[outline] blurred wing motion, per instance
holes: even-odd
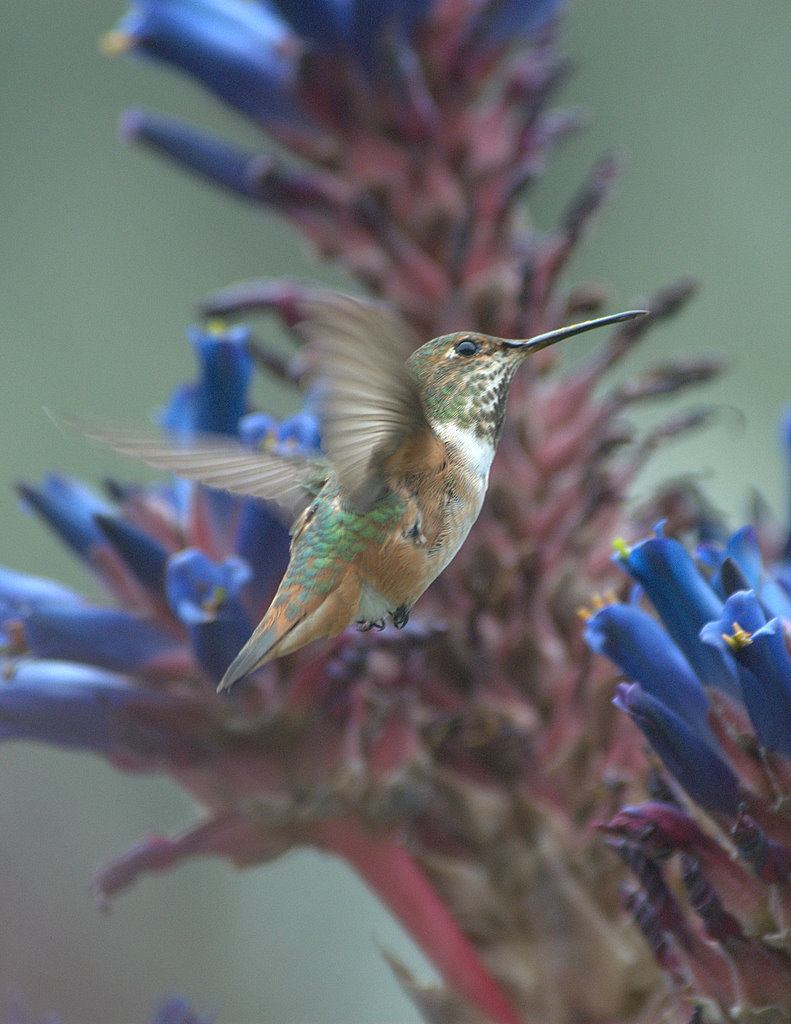
[[[360,511],[367,511],[386,491],[388,473],[393,471],[392,459],[400,452],[428,469],[443,457],[444,449],[425,417],[416,382],[404,364],[419,343],[406,324],[382,306],[338,294],[305,303],[306,320],[298,326],[301,333],[312,343],[314,351],[314,379],[319,399],[322,441],[345,497]]]
[[[69,421],[87,437],[109,446],[121,453],[140,459],[155,468],[170,471],[180,476],[217,488],[264,500],[275,505],[291,522],[304,511],[326,481],[329,470],[326,460],[321,457],[287,456],[264,450],[249,449],[228,436],[204,435],[185,443],[180,443],[154,433],[97,427],[78,421]]]
[[[313,346],[313,380],[318,394],[321,440],[328,457],[285,456],[266,450],[249,449],[229,437],[209,434],[181,443],[155,433],[108,428],[65,416],[63,420],[90,438],[151,465],[210,486],[258,498],[274,504],[292,519],[299,515],[324,485],[332,467],[345,499],[361,511],[366,511],[386,492],[388,475],[398,471],[398,458],[430,469],[444,457],[444,448],[425,417],[416,383],[404,364],[419,342],[406,325],[384,307],[335,292],[306,301],[301,308],[305,318],[299,325],[299,331]]]

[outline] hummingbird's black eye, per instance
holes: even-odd
[[[454,347],[457,354],[464,357],[470,357],[475,355],[480,349],[480,343],[470,337],[466,337],[458,340]]]

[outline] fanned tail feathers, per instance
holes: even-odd
[[[227,669],[218,687],[218,692],[226,690],[271,660],[290,653],[315,640],[338,635],[356,619],[362,586],[357,572],[350,565],[339,583],[326,593],[314,594],[310,600],[304,601],[304,588],[286,575],[268,611],[247,642]]]

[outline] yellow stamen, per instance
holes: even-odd
[[[119,29],[114,29],[106,32],[101,35],[98,41],[98,48],[101,53],[108,56],[116,56],[125,54],[134,48],[135,40],[133,36]]]
[[[214,336],[221,335],[225,333],[227,329],[227,325],[223,319],[219,317],[210,317],[205,324],[205,328],[208,333]]]
[[[729,634],[725,633],[721,634],[723,640],[730,646],[732,650],[739,650],[748,645],[752,642],[752,634],[741,627],[737,622],[733,622],[733,633]]]
[[[576,614],[585,622],[589,621],[597,611],[609,606],[619,603],[617,596],[611,588],[603,594],[595,593],[590,597],[590,606],[582,605],[576,609]]]
[[[216,613],[226,600],[226,588],[220,585],[216,585],[208,595],[201,603],[201,607],[205,612],[213,614]]]
[[[614,539],[612,543],[615,551],[621,558],[626,559],[628,558],[631,551],[630,547],[623,538],[619,537]]]

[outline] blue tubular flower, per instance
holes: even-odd
[[[251,448],[266,447],[274,443],[279,429],[279,424],[276,418],[266,413],[256,412],[244,416],[239,422],[238,428],[240,440],[245,445]]]
[[[174,391],[168,404],[160,416],[160,424],[180,440],[189,441],[198,434],[213,434],[238,435],[239,420],[247,413],[248,393],[255,365],[249,349],[250,330],[243,324],[226,329],[218,325],[207,329],[191,328],[188,332],[199,367],[198,379],[193,383],[183,384]],[[212,490],[205,493],[200,503],[208,514],[214,532],[219,536],[225,536],[229,527],[235,520],[238,501],[226,493]],[[175,481],[174,492],[178,502],[185,508],[189,506],[195,489],[183,481]],[[228,548],[224,540],[220,547]]]
[[[239,435],[242,443],[252,448],[272,448],[280,454],[289,455],[306,455],[317,454],[322,450],[317,416],[306,406],[298,412],[279,421],[265,413],[252,413],[244,417],[239,424]]]
[[[297,413],[282,420],[276,429],[274,449],[281,454],[318,454],[320,447],[320,440],[318,422],[316,416],[304,409]]]
[[[720,615],[722,602],[697,569],[692,559],[679,542],[659,534],[628,549],[620,549],[614,558],[643,589],[662,621],[702,683],[716,687],[732,694],[737,694],[736,679],[737,671],[730,656],[702,644],[699,635],[703,625]]]
[[[176,655],[182,647],[176,640],[153,625],[125,611],[114,609],[88,607],[79,609],[69,606],[41,606],[20,615],[27,647],[33,655],[42,659],[83,662],[112,671],[124,673],[138,672],[146,673]]]
[[[64,605],[75,607],[83,605],[83,598],[74,591],[58,582],[22,573],[0,566],[0,610],[6,609],[15,610],[34,607],[41,603]]]
[[[164,596],[165,568],[169,553],[165,547],[143,531],[119,516],[96,515],[95,520],[102,532],[122,559],[129,570],[148,591],[159,596]]]
[[[791,597],[764,568],[756,532],[752,526],[745,526],[733,534],[728,540],[725,550],[725,556],[733,561],[742,572],[749,585],[756,593],[762,603],[774,615],[791,616]]]
[[[104,538],[93,517],[111,513],[112,508],[92,491],[79,482],[53,474],[48,474],[39,487],[20,483],[18,490],[24,505],[37,512],[62,539],[70,547],[85,560],[89,560],[93,549],[104,542]]]
[[[591,649],[613,661],[630,680],[640,683],[646,693],[660,701],[700,735],[711,738],[706,718],[709,702],[700,683],[679,650],[657,621],[640,609],[630,605],[615,604],[601,608],[592,615],[586,624],[585,639]]]
[[[129,680],[120,675],[87,666],[55,661],[19,661],[0,690],[0,739],[30,739],[107,754],[112,750],[114,743],[113,718],[134,692]]]
[[[162,426],[180,438],[188,439],[197,433],[215,433],[237,435],[239,419],[247,412],[247,396],[253,372],[253,360],[248,348],[250,333],[245,325],[237,325],[227,329],[209,329],[190,328],[188,332],[199,366],[199,378],[194,384],[184,385],[177,389],[161,417]]]
[[[710,579],[711,586],[723,600],[738,590],[753,589],[768,613],[791,618],[791,595],[783,582],[780,566],[774,566],[772,575],[765,569],[755,528],[751,526],[744,526],[729,537],[724,547],[711,543],[700,544],[697,552],[700,559],[715,570]]]
[[[732,595],[726,602],[720,617],[702,628],[700,640],[724,651],[731,651],[743,670],[740,679],[743,699],[757,736],[763,747],[791,756],[791,660],[784,640],[782,624],[777,618],[767,622],[760,603],[753,591],[743,591]]]
[[[245,500],[242,507],[235,543],[235,549],[240,557],[249,565],[255,567],[255,572],[245,588],[243,604],[253,612],[253,617],[260,616],[271,600],[284,574],[288,561],[290,546],[290,534],[287,526],[274,516],[262,502],[254,500]]]
[[[433,5],[433,0],[367,0],[363,3],[345,0],[273,0],[274,5],[295,30],[303,38],[318,52],[351,58],[372,77],[383,77],[386,71],[381,59],[383,48],[395,38],[406,38],[425,17]]]
[[[89,666],[67,662],[40,660],[21,660],[3,667],[5,680],[0,692],[0,740],[21,739],[43,742],[66,748],[95,752],[129,770],[167,765],[184,766],[206,760],[205,736],[195,726],[206,719],[205,712],[196,701],[139,685],[126,676]]]
[[[629,715],[642,731],[663,763],[694,801],[706,810],[735,816],[741,801],[737,778],[723,757],[683,720],[659,700],[646,693],[638,683],[630,684],[617,685],[614,704]]]
[[[131,52],[137,55],[153,57],[185,70],[226,102],[254,119],[264,122],[272,120],[302,122],[303,116],[292,94],[299,50],[297,40],[282,20],[264,4],[233,0],[139,0],[122,20],[118,28],[104,39],[108,52]]]
[[[228,558],[221,564],[214,563],[198,550],[186,549],[171,558],[167,567],[166,589],[169,602],[174,612],[187,628],[197,660],[209,680],[219,682],[225,670],[251,634],[252,626],[239,601],[240,592],[250,580],[252,573],[246,563],[237,557]]]
[[[257,154],[205,133],[176,118],[166,117],[139,109],[131,109],[124,114],[120,128],[121,135],[125,140],[144,144],[204,177],[244,197],[255,198],[259,187],[253,171],[259,158]]]

